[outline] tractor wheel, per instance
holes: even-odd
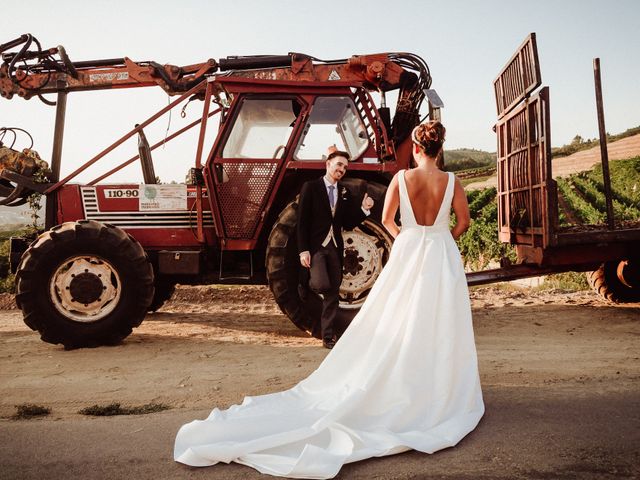
[[[375,218],[380,218],[386,188],[378,184],[367,184],[366,188],[368,193],[376,202],[372,215],[353,231],[345,231],[343,235],[345,250],[338,316],[335,327],[338,334],[343,332],[360,308],[389,257],[393,240],[386,230]],[[317,338],[321,338],[320,325],[320,316],[322,308],[322,299],[309,290],[305,300],[301,299],[298,289],[302,267],[299,262],[296,233],[298,197],[282,211],[269,236],[266,258],[267,279],[276,302],[295,325]]]
[[[40,235],[23,254],[16,277],[17,294],[16,300],[23,313],[25,322],[30,328],[39,332],[43,341],[55,344],[62,343],[66,349],[116,344],[131,333],[132,329],[143,321],[154,294],[154,278],[152,266],[144,250],[135,239],[119,228],[98,222],[85,220],[64,223]]]
[[[161,308],[172,296],[175,290],[175,282],[165,277],[159,276],[155,276],[154,295],[151,303],[148,308],[148,312],[154,312]]]
[[[610,301],[618,303],[632,302],[636,302],[640,301],[640,260],[636,259],[632,260],[609,261],[602,264],[598,270],[587,273],[587,279],[594,290],[600,295]]]

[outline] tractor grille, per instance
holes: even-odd
[[[224,174],[224,182],[218,185],[218,199],[224,224],[225,237],[235,239],[244,239],[253,238],[255,234],[274,184],[279,160],[275,161],[256,161],[236,163],[222,163]]]
[[[114,225],[124,229],[150,229],[183,228],[194,229],[197,225],[197,214],[194,209],[186,210],[147,212],[140,212],[137,207],[133,210],[124,209],[116,211],[102,211],[99,205],[95,186],[81,186],[82,199],[85,213],[84,218],[88,220],[94,220]],[[204,210],[203,215],[203,225],[207,228],[212,228],[214,224],[211,210]]]

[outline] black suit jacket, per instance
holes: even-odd
[[[355,198],[348,189],[338,182],[335,213],[332,217],[328,196],[323,177],[309,181],[304,184],[301,190],[297,218],[297,237],[299,253],[309,251],[312,255],[320,248],[332,225],[340,257],[342,260],[344,246],[341,232],[343,228],[350,230],[354,228],[364,220],[366,216],[361,207],[362,199]]]

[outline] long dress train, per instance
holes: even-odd
[[[438,215],[432,227],[417,225],[407,193],[403,172],[399,173],[401,231],[395,240],[389,260],[361,309],[335,347],[312,374],[289,390],[255,397],[246,397],[241,405],[235,405],[226,410],[214,409],[206,420],[192,422],[182,426],[176,437],[174,460],[193,466],[208,466],[220,462],[235,462],[250,466],[263,473],[278,476],[325,479],[334,477],[344,464],[371,457],[389,455],[412,449],[429,453],[455,445],[477,425],[484,412],[466,278],[458,248],[449,231],[449,216],[454,187],[454,177],[451,173]]]

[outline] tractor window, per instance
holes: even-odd
[[[369,140],[365,126],[357,112],[354,102],[348,97],[319,97],[315,102],[301,138],[294,155],[295,160],[316,160],[324,158],[328,147],[335,144],[339,150],[348,152],[352,160],[358,157],[368,148]]]
[[[299,112],[299,108],[294,100],[278,99],[245,99],[237,116],[230,135],[223,150],[223,158],[256,158],[261,159],[282,158],[296,119],[294,111]]]

